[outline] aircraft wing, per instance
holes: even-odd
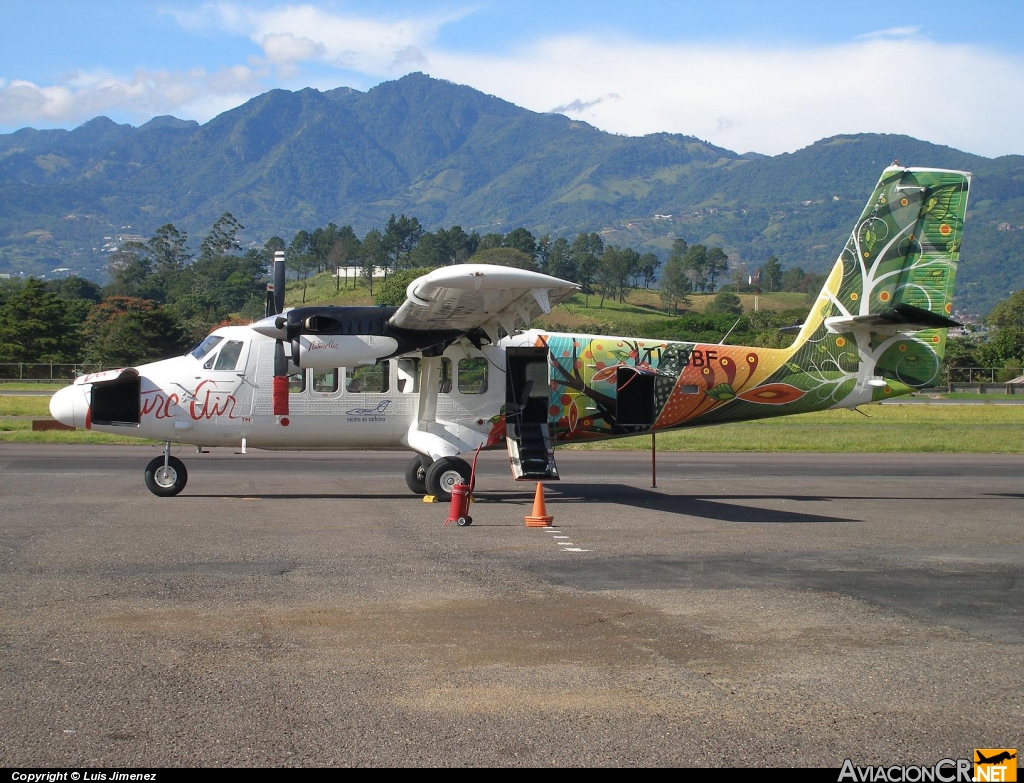
[[[407,300],[390,319],[390,324],[398,329],[417,330],[455,330],[467,332],[480,327],[495,336],[499,326],[511,335],[519,327],[526,327],[537,315],[549,313],[553,307],[568,298],[579,288],[577,284],[532,271],[509,267],[479,264],[464,264],[440,268],[416,279],[407,287]]]

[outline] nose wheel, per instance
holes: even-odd
[[[144,473],[146,486],[153,494],[163,497],[175,496],[183,490],[187,482],[187,471],[182,461],[174,456],[160,456],[152,460],[147,466]]]

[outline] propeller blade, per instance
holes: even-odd
[[[278,340],[275,345],[274,362],[273,397],[273,413],[277,416],[289,416],[288,364],[282,340]]]
[[[285,282],[285,253],[281,251],[275,251],[271,279],[267,286],[267,293],[265,314],[268,318],[281,313],[284,308]]]

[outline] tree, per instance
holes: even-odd
[[[436,233],[425,233],[409,257],[409,263],[416,267],[435,268],[449,264],[450,252],[445,235],[440,231]]]
[[[568,240],[564,238],[558,238],[553,242],[549,251],[546,272],[554,277],[574,282],[578,282],[578,268]]]
[[[377,229],[371,229],[364,237],[361,248],[361,273],[368,286],[370,295],[373,296],[373,286],[376,270],[383,267],[386,274],[386,266],[388,261],[387,250],[382,233]]]
[[[285,251],[287,246],[284,240],[280,237],[274,236],[264,244],[263,255],[264,261],[268,266],[272,265],[276,251]]]
[[[707,251],[706,258],[706,273],[708,281],[708,289],[709,293],[714,293],[717,278],[727,272],[728,268],[728,258],[725,252],[719,247],[712,247]]]
[[[385,279],[378,287],[378,291],[374,299],[375,304],[379,306],[400,306],[406,302],[406,290],[409,284],[418,277],[431,272],[429,268],[411,268],[406,270],[399,271]],[[364,247],[367,242],[364,238]]]
[[[149,297],[165,303],[171,297],[178,277],[191,259],[187,246],[187,235],[183,232],[179,232],[171,223],[160,226],[146,244],[150,255],[153,273],[144,290]]]
[[[311,251],[311,235],[303,229],[296,233],[286,251],[286,267],[296,272],[297,279],[301,280],[303,284],[302,301],[305,304],[308,280],[309,276],[316,267],[316,260]]]
[[[504,240],[504,236],[497,233],[489,233],[482,236],[479,241],[478,250],[486,250],[501,247]]]
[[[237,240],[237,233],[245,228],[230,213],[226,211],[214,224],[210,232],[203,241],[200,250],[200,259],[208,259],[229,254],[234,251],[241,249],[241,245]]]
[[[986,319],[987,325],[991,328],[999,329],[1011,327],[1024,328],[1024,289],[1013,293],[994,307]]]
[[[121,244],[111,256],[107,267],[112,281],[104,291],[108,295],[147,297],[149,293],[149,279],[152,273],[152,256],[145,244],[135,241],[129,241]]]
[[[515,229],[505,236],[502,245],[506,247],[518,250],[528,255],[531,259],[535,259],[537,252],[537,243],[535,238],[531,232],[524,228],[520,227]],[[533,267],[536,268],[535,262]]]
[[[129,366],[170,357],[179,354],[185,349],[187,342],[178,322],[171,311],[150,300],[117,296],[106,299],[94,308],[83,327],[86,340],[86,357],[88,361],[101,363],[106,366]]]
[[[600,257],[597,267],[595,277],[601,296],[601,308],[606,296],[617,297],[619,301],[623,302],[629,287],[629,278],[635,274],[640,267],[640,255],[631,248],[620,248],[611,244],[604,251]]]
[[[782,267],[780,261],[775,255],[771,255],[762,266],[760,272],[760,285],[762,290],[766,292],[774,292],[780,290],[782,279]]]
[[[807,272],[798,266],[785,270],[782,274],[780,280],[780,290],[795,292],[799,291]]]
[[[545,234],[537,240],[537,249],[535,257],[537,262],[538,268],[542,273],[547,273],[552,245],[552,241],[549,234]]]
[[[158,273],[165,270],[179,271],[185,267],[191,258],[187,245],[187,234],[178,230],[173,224],[167,223],[156,230],[153,235],[146,243],[151,254],[153,265]]]
[[[586,305],[589,306],[589,296],[593,291],[593,284],[597,270],[598,260],[604,249],[604,243],[599,234],[593,232],[589,234],[583,233],[577,235],[572,244],[571,249],[577,276],[575,282],[580,283],[582,290],[586,297]]]
[[[714,299],[705,309],[705,313],[714,314],[721,314],[738,315],[742,314],[743,310],[740,298],[734,293],[726,291],[722,291],[715,295]]]
[[[511,267],[533,271],[537,269],[532,257],[521,251],[513,248],[499,247],[479,251],[470,259],[470,263],[489,264]]]
[[[60,362],[77,361],[80,357],[80,338],[77,322],[70,317],[68,308],[60,297],[48,291],[45,284],[37,279],[30,277],[19,289],[8,295],[0,308],[0,361],[11,362]]]
[[[660,297],[672,316],[678,315],[679,305],[689,305],[688,295],[692,290],[692,284],[688,275],[681,256],[674,252],[662,271]]]
[[[416,246],[425,232],[416,217],[408,218],[404,214],[397,218],[392,214],[386,226],[383,237],[390,264],[396,271],[400,268],[403,262]],[[388,265],[385,265],[385,280],[388,272]]]
[[[657,281],[657,270],[661,263],[660,259],[653,253],[649,252],[640,256],[641,274],[645,289],[649,289],[651,284]]]
[[[327,254],[328,267],[334,270],[336,281],[336,290],[340,290],[340,279],[339,270],[343,268],[347,270],[360,258],[361,244],[351,225],[345,225],[336,231],[333,242]],[[353,287],[355,287],[356,280],[353,274]]]
[[[693,290],[705,291],[707,287],[707,247],[701,244],[696,244],[688,247],[682,259],[682,263]]]

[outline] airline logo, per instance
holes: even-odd
[[[974,771],[973,780],[977,783],[1015,783],[1017,779],[1017,749],[1003,749],[982,748],[974,750]]]

